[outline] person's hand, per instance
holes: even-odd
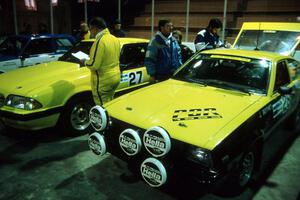
[[[226,48],[231,48],[232,45],[230,43],[226,42],[225,47]]]
[[[157,80],[152,76],[150,76],[149,82],[152,84],[157,82]]]
[[[80,64],[81,66],[85,66],[86,59],[80,59]]]

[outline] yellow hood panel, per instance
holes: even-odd
[[[147,129],[153,126],[160,126],[166,129],[172,138],[192,144],[203,147],[230,122],[235,119],[238,115],[259,100],[262,96],[244,94],[237,91],[231,91],[207,86],[205,87],[197,84],[189,83],[173,80],[170,80],[139,90],[121,97],[105,105],[109,115],[118,119],[142,128]]]
[[[89,76],[89,70],[87,69],[80,68],[78,64],[67,62],[55,61],[53,62],[40,64],[16,70],[11,71],[0,75],[1,76],[0,83],[1,92],[6,93],[22,95],[22,94],[27,96],[31,91],[36,89],[43,88],[46,86],[56,83],[64,81],[64,82],[68,82],[68,80],[72,80],[76,77],[80,76],[78,71],[82,71],[85,74]],[[26,78],[30,75],[30,79]]]

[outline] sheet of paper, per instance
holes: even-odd
[[[85,59],[85,60],[89,60],[90,58],[88,57],[90,56],[81,51],[79,51],[75,53],[72,53],[72,55],[80,60]]]

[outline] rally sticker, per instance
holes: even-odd
[[[120,83],[127,82],[128,82],[128,74],[126,74],[128,73],[124,74],[122,72],[121,77]]]
[[[166,169],[162,163],[158,160],[154,158],[148,158],[141,164],[140,171],[143,178],[150,186],[154,187],[158,187],[164,184],[167,180],[167,173]]]
[[[141,71],[133,71],[131,72],[125,73],[121,75],[121,79],[120,81],[121,83],[128,82],[128,84],[129,86],[138,84],[142,83],[144,78],[143,77],[143,72]]]
[[[215,119],[222,118],[222,116],[217,112],[216,108],[205,108],[201,109],[200,108],[196,109],[191,109],[187,110],[185,109],[179,110],[175,110],[173,114],[172,119],[174,121],[192,120],[203,119]]]
[[[280,99],[273,104],[272,105],[273,114],[273,118],[278,118],[276,117],[281,116],[286,113],[287,113],[288,109],[289,110],[291,103],[291,96],[289,95],[284,95],[286,96],[281,96]]]
[[[171,142],[170,138],[168,134],[163,128],[155,126],[151,128],[146,131],[143,137],[143,142],[146,149],[152,156],[157,157],[163,156],[167,154],[170,151],[171,147]]]
[[[128,155],[133,156],[131,155],[135,155],[139,152],[140,152],[142,145],[142,143],[140,138],[138,132],[132,129],[126,129],[120,134],[119,139],[119,143],[122,150]]]

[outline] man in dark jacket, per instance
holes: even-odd
[[[114,28],[112,32],[112,34],[116,37],[125,37],[125,33],[121,28],[121,21],[118,19],[117,19],[114,24]]]
[[[180,48],[176,40],[172,35],[172,30],[173,26],[170,20],[160,20],[158,26],[159,30],[152,39],[149,44],[147,50],[145,58],[145,64],[148,74],[150,75],[152,82],[165,80],[169,78],[175,71],[177,69],[182,65],[181,57]]]
[[[200,51],[208,49],[212,49],[220,47],[224,47],[224,46],[223,42],[219,39],[219,35],[218,34],[222,28],[222,23],[219,19],[215,18],[213,19],[211,19],[207,28],[200,31],[197,35],[194,42],[196,51]]]

